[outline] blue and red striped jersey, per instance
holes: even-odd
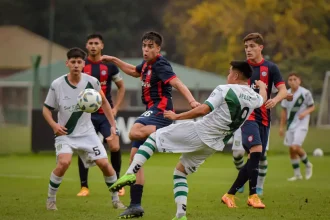
[[[101,60],[96,62],[89,60],[91,59],[86,59],[85,62],[85,67],[83,68],[83,72],[92,76],[98,79],[101,85],[101,88],[107,99],[112,108],[113,107],[113,103],[112,99],[111,94],[112,79],[119,73],[120,75],[118,67],[113,64],[103,64]],[[103,113],[103,111],[101,107],[96,113],[104,114]]]
[[[260,89],[256,88],[255,82],[256,80],[260,80],[264,82],[267,86],[267,99],[269,99],[272,92],[272,87],[273,85],[277,88],[279,85],[284,84],[281,74],[276,64],[273,63],[267,60],[263,59],[260,63],[254,64],[256,63],[252,63],[248,60],[249,64],[251,65],[253,69],[253,73],[250,79],[249,80],[249,84],[253,90],[259,94],[259,90]],[[270,109],[266,109],[265,105],[264,105],[259,108],[254,110],[249,117],[248,120],[252,120],[261,123],[266,126],[269,126],[271,120]]]
[[[140,65],[136,66],[136,71],[141,74],[142,88],[142,101],[146,106],[148,110],[152,107],[157,107],[160,111],[169,110],[173,110],[172,93],[172,87],[169,83],[172,79],[176,77],[176,75],[173,70],[169,62],[162,56],[158,55],[155,60],[149,62],[143,61]]]

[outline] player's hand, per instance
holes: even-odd
[[[66,130],[67,132],[67,128],[64,128],[66,127],[60,125],[60,124],[57,123],[52,127],[55,135],[58,136],[66,135],[67,134]]]
[[[302,120],[306,115],[304,112],[300,114],[299,114],[298,118],[300,119],[298,120]]]
[[[115,118],[117,114],[118,113],[118,109],[116,108],[112,108],[112,113]]]
[[[193,109],[201,105],[200,103],[196,101],[193,101],[189,103],[192,109]]]
[[[164,113],[164,118],[166,118],[172,120],[176,120],[177,118],[177,114],[172,111],[169,111],[165,110]]]
[[[101,57],[102,62],[106,62],[104,63],[108,62],[112,62],[113,58],[113,56],[104,55],[102,56]]]
[[[293,94],[289,93],[288,92],[286,99],[288,101],[292,101],[293,99]]]
[[[284,135],[284,130],[285,129],[281,128],[280,127],[279,132],[280,137],[283,137]]]
[[[255,80],[255,86],[256,84],[257,88],[262,89],[266,89],[267,87],[267,86],[263,81],[259,80]]]
[[[266,109],[271,109],[275,107],[277,103],[274,99],[268,99],[265,104]]]
[[[110,133],[111,131],[111,135],[105,139],[108,141],[111,141],[115,136],[116,134],[117,136],[117,132],[116,127],[112,126],[111,125]]]

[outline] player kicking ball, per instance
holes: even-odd
[[[282,110],[280,128],[280,136],[284,137],[284,127],[286,123],[287,129],[285,136],[284,145],[288,146],[289,148],[291,162],[294,170],[294,176],[288,179],[288,181],[292,181],[301,180],[302,178],[299,165],[300,160],[304,163],[306,167],[305,172],[305,179],[307,180],[312,177],[312,173],[313,165],[309,161],[306,153],[302,147],[303,143],[308,131],[310,117],[310,113],[314,111],[315,109],[313,98],[311,92],[305,88],[300,86],[301,82],[299,75],[295,73],[291,73],[288,78],[288,83],[290,87],[288,92],[293,94],[293,99],[290,103],[286,100],[281,101]]]
[[[167,127],[162,128],[151,134],[139,149],[125,175],[118,180],[115,184],[110,187],[110,190],[115,191],[126,185],[134,184],[136,180],[136,174],[148,159],[153,155],[155,151],[166,153],[182,153],[180,161],[174,170],[173,178],[174,182],[174,195],[177,206],[177,212],[173,220],[186,220],[187,198],[188,192],[187,175],[196,172],[197,168],[209,157],[217,151],[222,151],[224,147],[233,134],[242,124],[255,108],[262,106],[266,97],[266,85],[258,80],[256,85],[260,87],[260,95],[253,91],[248,85],[248,80],[251,76],[252,70],[249,64],[245,61],[232,61],[230,70],[227,79],[228,85],[220,85],[215,88],[204,104],[192,110],[180,114],[176,114],[171,111],[165,111],[164,117],[173,120],[193,119],[205,115],[202,120],[195,122],[190,121],[185,123],[173,124]]]
[[[99,81],[95,78],[81,72],[85,64],[84,60],[86,56],[85,52],[78,48],[73,48],[68,51],[66,64],[70,71],[69,73],[60,77],[53,81],[46,98],[43,109],[43,116],[53,130],[55,135],[55,145],[57,160],[56,168],[51,173],[48,191],[48,198],[46,204],[47,210],[57,210],[56,203],[56,194],[62,181],[63,177],[71,162],[73,152],[77,151],[86,168],[96,164],[103,172],[105,183],[109,188],[117,179],[116,174],[113,168],[108,161],[107,154],[101,142],[96,133],[91,120],[91,114],[82,111],[77,104],[77,98],[80,92],[88,88],[92,88],[99,92],[102,98],[102,107],[107,118],[111,126],[111,140],[116,132],[116,125],[111,107],[104,94],[101,90]],[[119,199],[118,192],[112,192],[112,202],[114,208],[126,208]],[[53,120],[51,110],[58,110],[58,123]]]

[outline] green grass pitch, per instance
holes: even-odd
[[[287,155],[270,155],[268,172],[263,199],[267,208],[263,210],[256,210],[246,206],[247,190],[242,194],[238,194],[237,209],[229,209],[220,203],[220,198],[229,188],[237,173],[230,156],[219,153],[208,159],[196,173],[188,177],[189,190],[187,211],[189,220],[254,219],[330,219],[330,157],[315,158],[309,157],[314,166],[314,175],[310,181],[288,182],[287,178],[292,176],[293,172]],[[77,166],[77,158],[74,157],[71,165],[59,189],[57,200],[58,212],[46,211],[45,204],[50,173],[55,166],[55,156],[51,154],[38,154],[40,155],[0,156],[0,220],[29,219],[33,220],[100,219],[116,219],[120,212],[111,208],[111,200],[101,173],[96,167],[90,170],[89,181],[91,193],[89,197],[81,198],[75,196],[79,190],[79,178]],[[146,185],[144,190],[143,205],[145,212],[144,220],[169,220],[174,217],[176,210],[173,198],[172,172],[180,155],[168,154],[157,154],[146,163]],[[126,153],[123,157],[123,167],[122,174],[126,170],[128,162],[128,156]],[[129,188],[126,188],[126,194],[122,199],[126,205],[129,200]]]

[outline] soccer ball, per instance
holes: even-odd
[[[100,107],[102,103],[102,99],[100,93],[93,89],[86,89],[79,93],[77,100],[78,101],[78,105],[82,111],[89,113],[92,113],[97,111]]]
[[[313,156],[318,157],[322,157],[323,155],[323,150],[319,148],[315,149],[313,152]]]

